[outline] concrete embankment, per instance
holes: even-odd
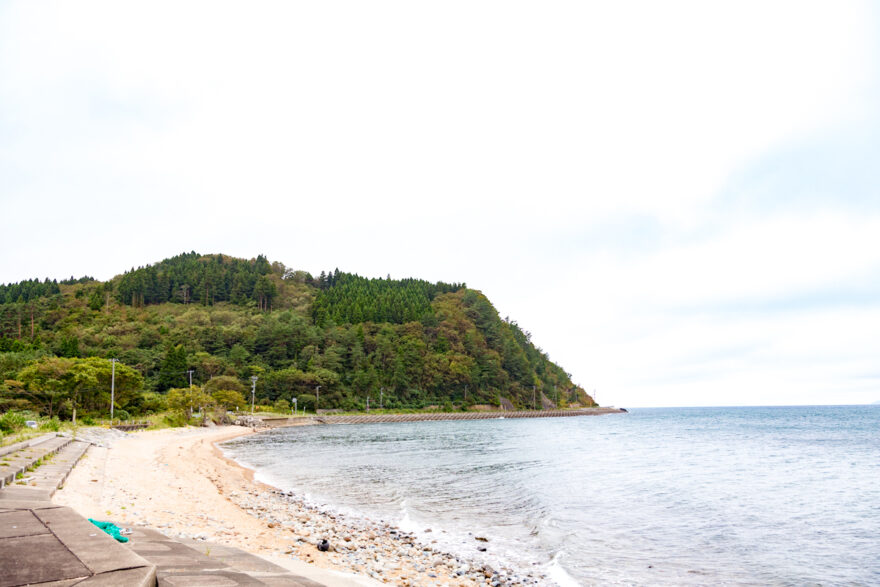
[[[314,424],[352,424],[429,421],[468,420],[497,419],[502,418],[543,418],[589,416],[624,413],[620,408],[586,408],[574,410],[534,410],[512,411],[468,412],[392,414],[332,415],[321,415],[309,417],[277,418],[263,418],[263,423],[271,427],[278,427]]]

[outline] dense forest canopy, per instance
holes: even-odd
[[[51,281],[47,278],[43,281],[34,279],[6,285],[0,283],[0,304],[5,304],[19,302],[29,302],[38,298],[48,297],[53,295],[60,294],[60,289],[57,281]]]
[[[464,288],[465,284],[432,283],[416,279],[406,279],[400,280],[363,278],[355,274],[341,273],[337,270],[325,277],[321,275],[318,281],[320,290],[313,304],[312,315],[316,325],[323,326],[330,321],[337,324],[369,322],[387,322],[398,324],[420,320],[433,312],[431,303],[438,294],[454,292]]]
[[[59,285],[69,285],[87,283],[94,280],[94,278],[86,276],[77,279],[72,276],[70,278],[61,281],[45,279],[42,281],[35,279],[25,280],[17,283],[5,284],[0,284],[0,304],[14,303],[19,302],[29,302],[38,298],[50,297],[61,293]]]
[[[0,286],[0,398],[0,408],[25,405],[63,415],[73,407],[71,390],[78,388],[80,409],[99,412],[104,398],[92,384],[76,387],[59,374],[53,389],[68,399],[46,394],[47,382],[34,374],[63,368],[104,373],[106,363],[79,364],[75,361],[116,359],[133,373],[127,379],[140,390],[122,395],[118,407],[138,411],[147,409],[169,390],[221,381],[247,383],[257,376],[257,401],[285,404],[296,399],[300,406],[354,410],[364,408],[368,397],[387,408],[422,408],[430,406],[461,409],[477,404],[499,405],[503,400],[518,408],[539,407],[548,403],[591,405],[593,400],[571,381],[568,374],[532,343],[530,334],[508,319],[502,319],[485,295],[462,284],[432,283],[416,279],[373,279],[334,270],[315,277],[306,272],[291,270],[262,256],[249,260],[191,252],[127,272],[105,283],[86,278],[55,281],[30,281]]]
[[[130,270],[119,278],[115,286],[116,298],[119,302],[133,306],[141,306],[168,302],[212,304],[225,301],[241,304],[251,301],[258,301],[261,308],[268,309],[277,293],[274,283],[266,276],[273,270],[265,256],[259,256],[254,260],[248,261],[220,255],[210,255],[204,256],[191,252],[167,259],[157,264]]]

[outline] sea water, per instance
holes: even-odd
[[[438,541],[440,547],[463,556],[545,573],[549,581],[562,585],[880,585],[880,406],[792,407],[633,409],[630,413],[593,417],[401,423],[287,428],[237,439],[224,446],[230,456],[256,469],[258,478],[337,510],[383,520]]]

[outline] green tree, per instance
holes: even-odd
[[[160,366],[158,382],[158,390],[163,391],[172,388],[180,388],[187,384],[187,371],[188,365],[186,352],[182,345],[178,345],[174,346],[168,345],[165,352],[165,356]]]
[[[104,296],[99,288],[92,291],[92,292],[89,298],[88,305],[91,310],[95,311],[100,310],[104,303]]]
[[[209,380],[226,372],[229,367],[226,361],[221,358],[204,351],[196,352],[194,359],[194,365],[201,380]]]
[[[108,411],[111,397],[111,380],[113,381],[114,391],[113,398],[115,408],[124,409],[137,398],[138,394],[143,389],[143,378],[139,372],[122,362],[116,362],[115,369],[110,360],[97,357],[90,357],[85,359],[80,359],[76,362],[87,366],[94,376],[95,380],[91,386],[83,388],[84,394],[82,398],[83,406],[92,412],[101,413]]]
[[[56,351],[56,354],[61,357],[75,358],[80,356],[79,339],[75,336],[68,336],[61,339],[60,343]]]
[[[305,411],[310,411],[314,412],[316,404],[316,396],[311,394],[302,394],[297,397],[298,401],[297,402],[298,408]]]
[[[187,388],[173,388],[168,391],[167,398],[169,408],[183,412],[187,420],[192,419],[193,411],[197,408],[203,410],[212,405],[214,400],[209,394],[205,393],[201,387],[193,385]]]
[[[161,412],[168,409],[167,397],[163,394],[152,392],[146,392],[140,397],[139,410],[143,413],[147,414]]]
[[[228,376],[219,376],[211,379],[205,384],[204,389],[206,393],[210,394],[216,404],[227,410],[234,410],[241,409],[246,406],[246,401],[244,397],[245,387],[239,380],[234,377]]]
[[[242,393],[246,392],[246,387],[237,378],[230,376],[220,376],[210,379],[204,386],[205,391],[212,394],[216,391],[223,390],[230,390]]]
[[[25,386],[17,392],[38,406],[40,412],[53,417],[62,403],[67,402],[71,409],[73,421],[76,417],[76,411],[80,406],[93,413],[109,412],[111,381],[113,370],[110,360],[94,357],[84,359],[76,359],[61,357],[45,357],[20,370],[18,378]],[[123,408],[134,399],[136,394],[143,387],[143,379],[137,371],[121,363],[117,363],[115,369],[115,407]]]
[[[218,389],[211,393],[211,396],[215,404],[228,411],[235,410],[240,410],[247,406],[243,393],[229,389]]]
[[[50,358],[43,361],[34,369],[27,368],[19,374],[19,378],[34,389],[34,393],[47,397],[60,398],[68,402],[72,411],[72,422],[76,424],[76,412],[82,395],[86,389],[94,389],[97,385],[97,377],[94,367],[86,362],[65,358]],[[52,415],[53,401],[49,401],[50,418]]]
[[[38,408],[40,412],[52,417],[56,415],[63,402],[69,398],[71,391],[67,375],[73,361],[67,358],[48,357],[27,366],[19,372],[17,379],[25,386],[18,391]]]

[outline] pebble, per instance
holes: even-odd
[[[551,581],[539,571],[517,574],[507,569],[497,569],[474,559],[464,559],[442,551],[436,540],[425,540],[386,523],[326,512],[290,492],[250,490],[230,491],[226,494],[231,501],[275,531],[289,532],[289,545],[284,554],[314,564],[317,558],[353,573],[363,573],[379,581],[403,585],[433,585],[455,587],[483,585],[501,586],[546,585]],[[221,527],[233,530],[227,522],[204,515],[200,517],[214,522],[215,533]],[[486,552],[487,537],[474,536],[478,551]],[[314,546],[324,538],[330,543],[329,552],[318,552]],[[208,534],[203,532],[192,536],[196,540],[209,539]],[[442,530],[426,528],[424,534],[443,534]]]

